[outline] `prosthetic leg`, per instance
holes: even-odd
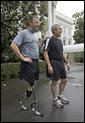
[[[36,105],[38,102],[35,95],[34,87],[32,87],[33,101],[30,105],[31,110],[35,115],[43,117],[43,114],[36,109],[37,108]],[[25,102],[28,103],[26,102],[30,103],[28,102],[30,95],[31,97],[31,92],[25,91],[27,92],[27,96],[26,97],[22,97],[20,100],[20,102],[19,102],[23,110],[25,110],[25,111],[29,109],[25,104]]]
[[[41,116],[42,118],[43,114],[37,110],[34,106],[34,104],[35,106],[38,102],[35,95],[34,88],[32,88],[33,95],[34,99],[34,101],[35,102],[31,103],[30,107],[31,105],[31,109],[34,114],[38,116]]]

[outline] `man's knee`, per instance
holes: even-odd
[[[27,90],[26,88],[26,93],[27,97],[30,97],[32,93],[32,87],[28,82]]]
[[[28,83],[27,89],[28,91],[32,91],[32,86]]]
[[[52,86],[56,86],[57,85],[57,81],[56,80],[52,80],[51,84]]]
[[[32,91],[36,83],[36,82],[35,80],[34,85],[31,85],[28,81],[28,86],[26,91],[27,97],[30,97],[32,93]]]
[[[66,78],[64,79],[62,79],[63,84],[64,83],[67,83],[68,79]]]

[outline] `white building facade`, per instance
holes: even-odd
[[[57,11],[56,12],[57,1],[48,1],[48,28],[47,35],[50,36],[52,35],[51,30],[51,26],[54,24],[60,24],[62,28],[62,33],[61,38],[63,45],[72,45],[74,41],[73,40],[72,28],[73,22],[71,19],[66,16],[62,14]]]
[[[73,21],[71,19],[66,16],[62,14],[57,11],[56,12],[56,16],[55,14],[56,20],[55,18],[55,23],[60,24],[62,28],[62,33],[61,37],[63,45],[72,45],[73,43],[73,36],[72,31],[73,27],[72,29]]]

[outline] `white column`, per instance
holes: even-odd
[[[52,23],[55,24],[55,8],[53,6],[53,12],[52,10],[53,14],[52,13],[53,17]]]
[[[65,45],[68,45],[69,44],[68,39],[68,26],[65,26],[65,37],[66,35]]]
[[[56,9],[57,1],[52,1],[52,24],[56,24],[56,12],[55,14]]]
[[[52,5],[51,1],[48,1],[48,36],[51,36],[52,34],[51,30],[52,22],[52,7],[51,3]]]

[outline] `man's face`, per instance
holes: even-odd
[[[32,30],[36,32],[37,31],[38,31],[40,23],[38,18],[33,18],[33,20],[31,24],[31,26]]]
[[[62,32],[62,29],[60,25],[58,25],[57,29],[54,30],[55,35],[58,37],[60,37]]]

